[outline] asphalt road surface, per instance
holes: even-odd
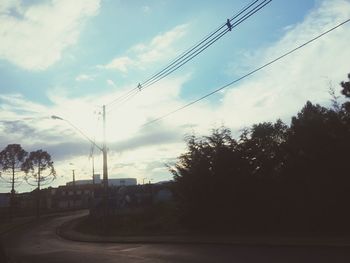
[[[178,244],[129,244],[95,243],[74,242],[63,239],[56,235],[55,228],[67,220],[78,215],[65,216],[43,219],[39,222],[31,224],[11,232],[3,237],[3,241],[4,249],[11,263],[69,263],[74,262],[85,263],[120,262],[124,263],[135,262],[148,262],[152,263],[165,262],[169,263],[176,262],[184,262],[188,263],[193,262],[225,262],[240,263],[257,262],[261,263],[266,262],[287,263],[292,262],[299,263],[303,262],[314,263],[328,262],[332,263],[343,262],[350,262],[350,248],[342,247],[279,247],[250,246]]]

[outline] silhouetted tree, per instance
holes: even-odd
[[[344,81],[340,83],[340,84],[342,88],[341,92],[348,100],[341,105],[341,109],[340,114],[343,122],[348,125],[349,129],[350,127],[350,100],[349,102],[350,96],[350,75],[349,73],[348,78],[349,80],[346,82]]]
[[[347,208],[350,198],[350,183],[348,159],[348,149],[350,149],[350,112],[346,107],[347,102],[340,107],[330,109],[307,102],[298,114],[292,118],[290,128],[280,120],[256,124],[242,132],[238,141],[233,139],[229,130],[225,128],[214,130],[210,136],[203,137],[189,136],[187,140],[187,151],[179,157],[178,161],[170,171],[174,174],[176,194],[182,221],[189,229],[200,231],[241,231],[245,232],[298,231],[306,232],[313,231],[321,232],[330,231],[350,231],[350,214]],[[350,98],[349,82],[342,82],[343,94]]]
[[[331,226],[332,217],[339,216],[342,210],[340,205],[346,196],[340,197],[348,180],[346,176],[346,153],[350,146],[349,135],[349,131],[342,121],[340,114],[332,110],[308,102],[297,116],[293,117],[288,140],[289,152],[288,163],[286,171],[289,175],[290,184],[299,189],[298,207],[303,208],[297,213],[303,218],[298,220],[308,221],[308,228],[315,230]],[[344,213],[339,220],[343,220],[345,215]]]
[[[30,185],[37,186],[37,215],[39,218],[40,212],[40,189],[41,185],[46,185],[52,182],[56,178],[56,173],[53,165],[53,161],[51,161],[51,157],[46,151],[40,150],[30,152],[29,156],[23,164],[23,169],[26,174],[26,180]]]
[[[350,74],[349,72],[348,77],[349,81],[345,82],[346,81],[342,81],[340,85],[341,85],[342,89],[341,93],[348,98],[350,98]]]
[[[245,136],[240,139],[240,147],[246,159],[249,160],[250,169],[249,173],[252,175],[268,177],[278,175],[283,165],[283,161],[282,146],[286,140],[288,127],[280,119],[275,123],[267,122],[253,125],[251,129],[247,131]]]
[[[280,186],[282,174],[286,160],[286,153],[285,149],[288,127],[281,120],[277,120],[275,123],[267,122],[253,125],[250,129],[246,130],[244,136],[241,136],[239,147],[241,155],[246,162],[246,167],[244,170],[244,175],[249,182],[244,185],[245,189],[246,195],[243,199],[243,205],[242,209],[246,211],[241,219],[242,223],[249,224],[247,228],[262,227],[267,228],[274,224],[277,224],[280,220],[279,216],[274,215],[276,210],[281,208],[281,200],[280,196],[282,193]],[[259,217],[259,221],[255,220]]]
[[[177,192],[180,202],[183,219],[187,225],[193,229],[203,228],[209,225],[216,225],[216,221],[217,214],[221,214],[220,209],[224,207],[227,200],[227,192],[219,189],[224,187],[223,181],[230,180],[232,173],[233,162],[238,161],[233,150],[237,144],[231,137],[230,131],[224,128],[213,130],[211,136],[200,138],[193,136],[187,137],[187,143],[188,151],[179,157],[179,161],[171,171],[177,184]]]
[[[0,153],[0,165],[2,172],[0,173],[0,177],[7,183],[11,185],[11,192],[10,206],[11,208],[10,213],[11,219],[14,213],[15,199],[15,188],[22,180],[19,175],[23,172],[22,165],[24,162],[27,155],[27,152],[22,148],[20,144],[9,144]]]
[[[336,95],[336,91],[335,90],[332,86],[330,82],[330,84],[328,92],[331,97],[331,101],[332,109],[333,110],[337,112],[340,112],[341,110],[341,106],[339,102],[339,100],[340,96]]]

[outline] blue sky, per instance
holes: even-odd
[[[45,104],[51,104],[46,93],[48,87],[64,86],[73,98],[96,93],[104,94],[113,91],[114,87],[107,85],[105,79],[110,79],[119,84],[136,84],[164,66],[167,61],[165,57],[163,64],[157,63],[144,70],[133,69],[127,74],[119,74],[115,72],[101,72],[96,69],[96,65],[108,63],[113,57],[122,56],[128,51],[130,47],[145,42],[150,41],[153,37],[166,32],[180,25],[186,24],[190,33],[179,41],[180,48],[176,51],[184,50],[210,32],[249,2],[245,1],[223,1],[219,4],[214,1],[191,1],[187,3],[179,1],[101,1],[96,15],[87,18],[82,27],[75,45],[71,45],[62,50],[60,54],[61,58],[48,66],[44,64],[45,70],[36,70],[40,65],[19,68],[5,60],[1,61],[2,92],[10,92],[17,91],[34,101]],[[184,70],[194,69],[199,72],[194,77],[194,85],[198,86],[202,82],[214,85],[228,78],[224,71],[227,61],[241,60],[237,55],[241,50],[256,49],[277,39],[281,34],[281,28],[297,22],[304,17],[308,10],[314,6],[314,1],[303,1],[299,0],[288,4],[287,9],[285,1],[275,1],[246,22],[208,51],[205,55],[201,56]],[[96,75],[94,81],[78,83],[73,80],[80,75]],[[204,76],[210,76],[214,65],[218,73],[215,77],[208,77],[204,80]],[[197,94],[193,89],[187,88],[184,93]],[[37,5],[42,2],[33,1],[33,5]],[[275,20],[265,19],[274,16]],[[27,82],[31,83],[31,88],[28,88]],[[27,8],[32,6],[27,4]],[[80,89],[85,89],[83,93]]]
[[[87,179],[90,175],[89,144],[66,123],[49,119],[50,115],[58,115],[72,122],[92,138],[101,141],[100,106],[111,101],[149,77],[231,17],[251,1],[119,1],[115,0],[39,1],[1,0],[0,5],[0,92],[0,144],[2,148],[11,143],[19,143],[28,151],[40,148],[46,150],[53,156],[58,174],[58,178],[53,185],[59,185],[70,179],[70,163],[74,163],[78,179]],[[140,92],[127,103],[108,108],[107,120],[109,152],[109,172],[111,177],[136,177],[140,182],[144,178],[155,181],[171,179],[164,164],[173,162],[185,149],[183,138],[188,132],[206,136],[210,130],[223,124],[237,134],[240,129],[256,122],[269,121],[281,118],[288,123],[291,116],[297,112],[307,100],[325,105],[330,104],[327,90],[330,84],[337,90],[340,83],[350,71],[348,63],[350,52],[347,47],[350,28],[347,24],[307,47],[264,70],[187,109],[149,126],[141,126],[146,122],[169,112],[239,77],[343,21],[350,18],[350,2],[346,0],[287,1],[273,0],[271,3],[235,28],[193,60],[155,85]],[[101,169],[100,156],[96,156],[97,170]],[[3,185],[0,190],[5,192],[9,189]],[[21,191],[30,189],[22,184]]]

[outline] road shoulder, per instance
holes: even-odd
[[[230,236],[198,235],[190,235],[184,236],[176,235],[172,235],[126,236],[111,236],[93,235],[79,232],[74,229],[82,218],[76,218],[64,223],[56,229],[56,234],[63,238],[71,241],[84,242],[109,243],[142,243],[165,244],[211,244],[234,245],[271,246],[314,246],[321,247],[319,246],[334,247],[350,247],[350,237],[316,237],[310,236],[306,237],[284,236]]]

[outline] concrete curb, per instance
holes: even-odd
[[[56,234],[63,238],[71,241],[80,242],[105,243],[134,243],[141,244],[139,243],[148,244],[200,244],[223,245],[250,246],[266,246],[273,247],[277,246],[314,247],[350,247],[350,237],[314,238],[316,237],[286,237],[244,236],[178,236],[174,235],[170,236],[123,236],[101,236],[86,234],[74,230],[75,226],[83,218],[81,217],[64,223],[56,229]]]

